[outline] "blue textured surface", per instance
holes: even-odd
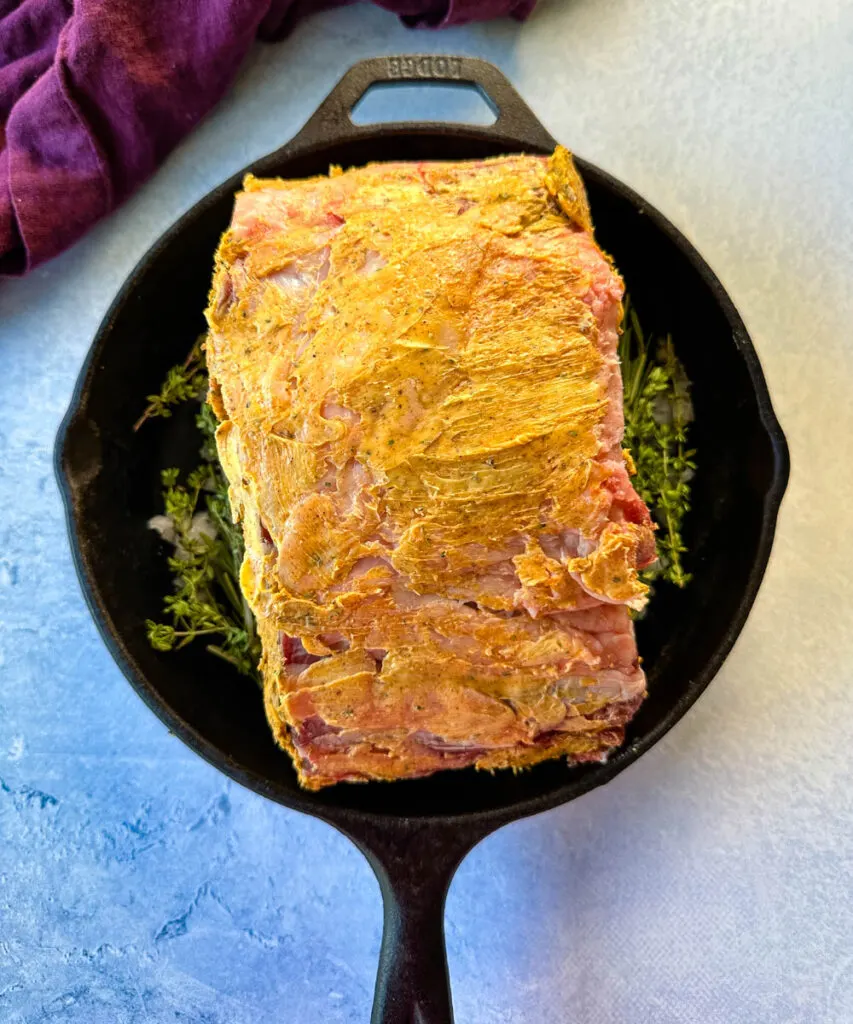
[[[314,18],[283,45],[254,51],[234,92],[140,193],[75,249],[23,282],[0,282],[0,1018],[5,1023],[363,1024],[368,1019],[380,933],[379,889],[361,856],[330,828],[266,802],[227,781],[171,737],[122,679],[95,632],[74,579],[51,462],[53,437],[94,331],[116,290],[151,242],[213,184],[290,136],[350,62],[362,56],[415,49],[480,54],[501,64],[557,137],[636,187],[681,226],[719,272],[753,331],[792,450],[794,472],[771,568],[748,627],[720,676],[686,720],[649,755],[609,786],[567,807],[502,830],[470,855],[453,883],[446,916],[458,1024],[730,1024],[849,1024],[853,1019],[853,725],[853,609],[849,546],[853,413],[851,140],[853,136],[853,14],[841,0],[662,3],[657,0],[550,0],[524,28],[507,23],[414,37],[377,9],[354,8]],[[392,111],[404,101],[379,98],[372,111]]]

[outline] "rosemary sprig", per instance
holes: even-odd
[[[683,588],[692,577],[683,569],[682,556],[686,550],[681,533],[683,520],[690,507],[690,481],[695,469],[695,450],[687,448],[688,425],[692,417],[688,379],[675,353],[670,335],[655,341],[647,341],[635,312],[626,298],[623,334],[618,345],[623,377],[625,430],[624,443],[629,450],[636,466],[635,488],[648,506],[661,531],[658,538],[659,561],[642,573],[647,580],[663,579]]]
[[[151,417],[168,417],[172,415],[172,407],[200,395],[206,389],[207,379],[203,349],[205,335],[201,334],[183,364],[172,367],[168,372],[159,393],[147,396],[147,406],[132,428],[135,433]]]

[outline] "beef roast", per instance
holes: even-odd
[[[484,768],[523,767],[547,758],[604,759],[645,694],[629,610],[646,599],[637,571],[656,557],[650,515],[631,484],[622,450],[622,387],[616,349],[624,285],[594,239],[584,188],[568,153],[560,148],[550,159],[522,155],[474,162],[378,164],[301,181],[246,179],[218,252],[209,308],[210,401],[221,421],[216,441],[247,548],[240,582],[259,624],[266,709],[276,740],[291,753],[302,785],[312,789],[343,780],[397,779],[473,764]]]

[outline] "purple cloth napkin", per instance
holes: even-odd
[[[281,38],[299,18],[312,11],[340,5],[348,0],[0,0],[0,274],[20,275],[69,247],[96,221],[111,211],[153,172],[182,137],[187,134],[225,93],[256,34],[267,41]],[[532,10],[536,0],[375,0],[410,25],[438,27],[508,15],[521,20]]]

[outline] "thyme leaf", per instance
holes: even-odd
[[[134,433],[149,419],[155,417],[171,417],[174,406],[197,397],[207,388],[207,377],[203,349],[205,335],[201,334],[198,338],[183,364],[176,365],[169,370],[158,394],[147,396],[148,405],[133,426]]]
[[[204,401],[195,418],[202,439],[201,463],[182,480],[178,468],[164,469],[161,474],[163,509],[170,526],[174,551],[167,561],[174,581],[174,591],[163,598],[163,612],[168,622],[146,621],[147,637],[153,648],[164,652],[182,648],[199,637],[210,638],[206,650],[232,664],[238,671],[259,681],[258,665],[262,651],[254,617],[239,587],[239,576],[244,550],[242,534],[232,521],[227,481],[219,464],[214,437],[217,421],[209,405]],[[187,378],[192,384],[192,394],[186,389],[187,398],[197,397],[208,381],[204,365],[201,361]],[[199,343],[194,350],[201,359]],[[189,358],[183,368],[193,365]]]
[[[686,551],[681,532],[684,518],[690,508],[690,482],[696,469],[695,450],[687,447],[689,424],[692,418],[688,378],[675,353],[671,337],[647,340],[634,310],[626,297],[622,336],[619,342],[619,357],[622,365],[625,427],[624,441],[636,468],[635,486],[660,528],[657,544],[659,560],[642,573],[647,581],[663,579],[683,588],[692,577],[684,570],[682,556]]]

